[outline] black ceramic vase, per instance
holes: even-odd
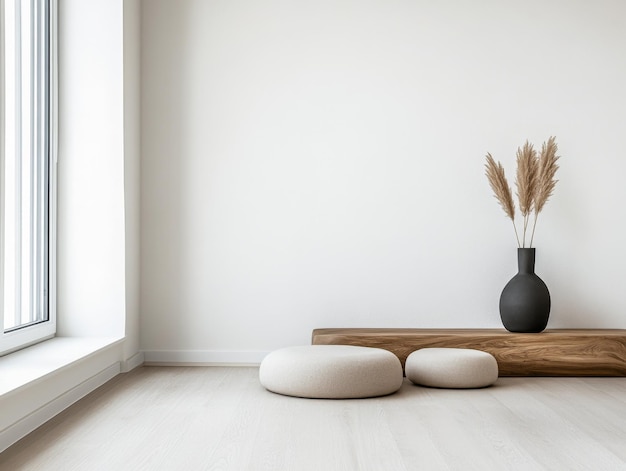
[[[534,272],[535,262],[535,248],[518,248],[518,273],[507,283],[501,295],[499,304],[501,319],[504,326],[509,332],[538,333],[545,329],[548,321],[551,304],[550,296],[547,286]]]

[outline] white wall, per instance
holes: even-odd
[[[123,24],[124,46],[123,56],[124,76],[124,191],[125,213],[125,302],[126,306],[125,327],[126,342],[124,348],[125,358],[130,358],[139,351],[140,279],[140,161],[141,154],[140,101],[140,82],[141,0],[123,0]]]
[[[140,4],[137,0],[59,0],[59,123],[58,262],[58,335],[70,337],[126,337],[123,360],[129,360],[139,352],[139,260],[139,97],[139,58]]]
[[[501,160],[512,178],[515,149],[527,139],[537,144],[556,134],[562,157],[555,194],[540,217],[536,234],[537,270],[551,290],[553,306],[549,327],[626,327],[626,273],[626,223],[622,204],[626,201],[624,139],[626,99],[626,3],[619,1],[534,0],[525,2],[475,1],[263,1],[150,0],[142,3],[142,294],[141,347],[148,351],[201,352],[196,358],[208,359],[308,342],[315,327],[501,327],[497,304],[503,286],[516,271],[516,244],[512,228],[493,198],[484,175],[484,155],[488,151]]]
[[[61,336],[113,336],[124,333],[124,192],[123,65],[122,60],[123,42],[122,3],[99,0],[61,0],[59,4],[59,161],[58,298],[58,331]]]

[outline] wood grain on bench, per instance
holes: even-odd
[[[626,330],[616,329],[556,329],[532,334],[512,333],[502,329],[430,329],[358,328],[331,328],[327,329],[314,329],[312,336],[312,344],[342,344],[383,348],[397,355],[403,366],[408,355],[415,350],[426,347],[471,348],[489,352],[497,359],[501,376],[626,376]]]

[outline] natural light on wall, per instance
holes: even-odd
[[[54,186],[53,143],[53,55],[54,43],[52,39],[54,11],[51,0],[0,0],[1,11],[0,66],[1,99],[0,182],[0,261],[0,293],[3,327],[0,339],[0,352],[12,350],[54,334],[54,313],[50,290],[52,268],[51,231],[53,227],[54,201],[52,190]]]

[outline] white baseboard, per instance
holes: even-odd
[[[143,352],[138,352],[130,358],[126,360],[121,362],[121,373],[127,373],[136,368],[144,364],[145,357]]]
[[[187,365],[210,366],[258,366],[264,358],[269,352],[265,351],[232,351],[210,350],[149,350],[143,352],[146,365]]]
[[[118,362],[101,371],[95,375],[64,393],[7,428],[0,432],[0,453],[64,410],[120,373],[120,364]]]

